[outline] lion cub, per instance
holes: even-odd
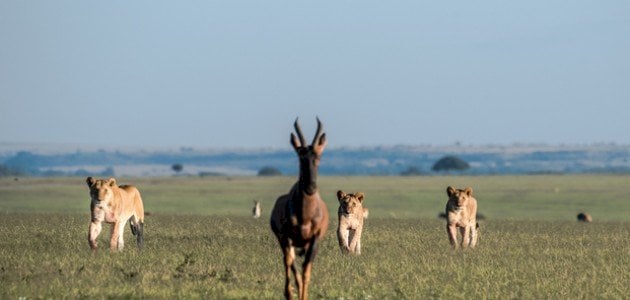
[[[339,244],[342,253],[350,253],[358,255],[361,254],[361,236],[363,229],[363,225],[364,221],[367,217],[369,212],[367,208],[363,207],[362,203],[365,195],[361,192],[353,194],[347,194],[340,190],[336,193],[340,204],[338,211],[339,223],[337,233]]]
[[[476,211],[477,213],[477,202],[473,195],[473,191],[471,187],[467,187],[466,189],[456,189],[450,186],[449,186],[446,191],[449,198],[446,205],[447,227],[447,231],[450,243],[454,250],[457,248],[457,228],[459,227],[462,236],[461,247],[463,248],[476,246],[478,237],[477,232]]]

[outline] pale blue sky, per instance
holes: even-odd
[[[0,0],[0,142],[64,143],[118,146],[245,148],[263,147],[288,148],[293,119],[299,116],[309,140],[314,130],[316,115],[323,121],[331,146],[421,144],[452,144],[571,143],[615,142],[630,145],[630,1],[184,1],[26,1]]]

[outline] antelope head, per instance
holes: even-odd
[[[299,180],[300,189],[308,195],[311,195],[317,192],[317,181],[318,167],[320,160],[322,154],[327,142],[325,133],[322,133],[322,126],[321,121],[317,117],[317,130],[311,145],[306,144],[306,141],[303,135],[297,119],[294,124],[296,134],[291,133],[291,143],[299,158],[300,171]]]

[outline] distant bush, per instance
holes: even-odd
[[[423,175],[423,173],[418,167],[412,166],[407,169],[401,172],[400,175],[403,176],[418,176]]]
[[[4,165],[0,165],[0,177],[16,176],[20,176],[25,174],[24,173],[14,168],[9,167]]]
[[[171,169],[177,173],[180,173],[183,169],[183,165],[179,163],[175,163],[177,164],[173,164],[171,168],[173,168]]]
[[[84,177],[95,175],[93,173],[88,171],[84,169],[79,169],[75,171],[73,175],[75,176]]]
[[[282,174],[280,170],[274,167],[268,166],[264,166],[266,167],[261,168],[258,173],[258,176],[281,176]]]
[[[90,176],[112,177],[116,176],[115,175],[113,167],[107,167],[107,168],[100,172],[94,172],[88,171],[84,169],[79,169],[75,171],[72,175],[81,177]]]
[[[221,176],[225,176],[225,174],[218,172],[200,172],[197,174],[201,177],[212,177]]]
[[[435,163],[432,167],[432,171],[462,171],[466,170],[470,168],[469,164],[465,161],[455,156],[450,156],[450,155],[442,158]]]
[[[108,167],[100,173],[101,176],[106,177],[114,177],[115,175],[114,168],[110,166],[111,167]]]
[[[50,169],[48,170],[44,170],[36,174],[37,176],[50,177],[57,177],[68,176],[68,173],[63,171]]]

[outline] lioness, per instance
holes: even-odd
[[[112,224],[110,244],[110,249],[114,251],[123,249],[124,245],[123,233],[125,224],[129,219],[132,234],[136,236],[138,248],[142,248],[143,244],[143,236],[144,214],[143,204],[140,193],[134,186],[128,185],[117,186],[115,178],[111,178],[107,180],[95,179],[91,177],[87,177],[86,181],[89,188],[91,199],[91,221],[89,226],[88,239],[91,250],[96,251],[97,247],[97,238],[102,229],[102,222]]]
[[[338,215],[339,221],[337,233],[340,248],[343,253],[361,254],[361,236],[363,229],[364,220],[368,215],[368,209],[362,206],[364,194],[360,192],[353,194],[347,194],[340,190],[337,193],[337,197],[340,205],[338,211]]]
[[[446,191],[449,198],[446,205],[447,227],[447,231],[450,243],[454,250],[457,248],[457,235],[456,230],[458,226],[462,235],[462,239],[461,244],[462,248],[471,247],[475,247],[477,243],[477,224],[476,220],[477,202],[473,195],[473,190],[469,187],[463,190],[454,188],[449,186]]]

